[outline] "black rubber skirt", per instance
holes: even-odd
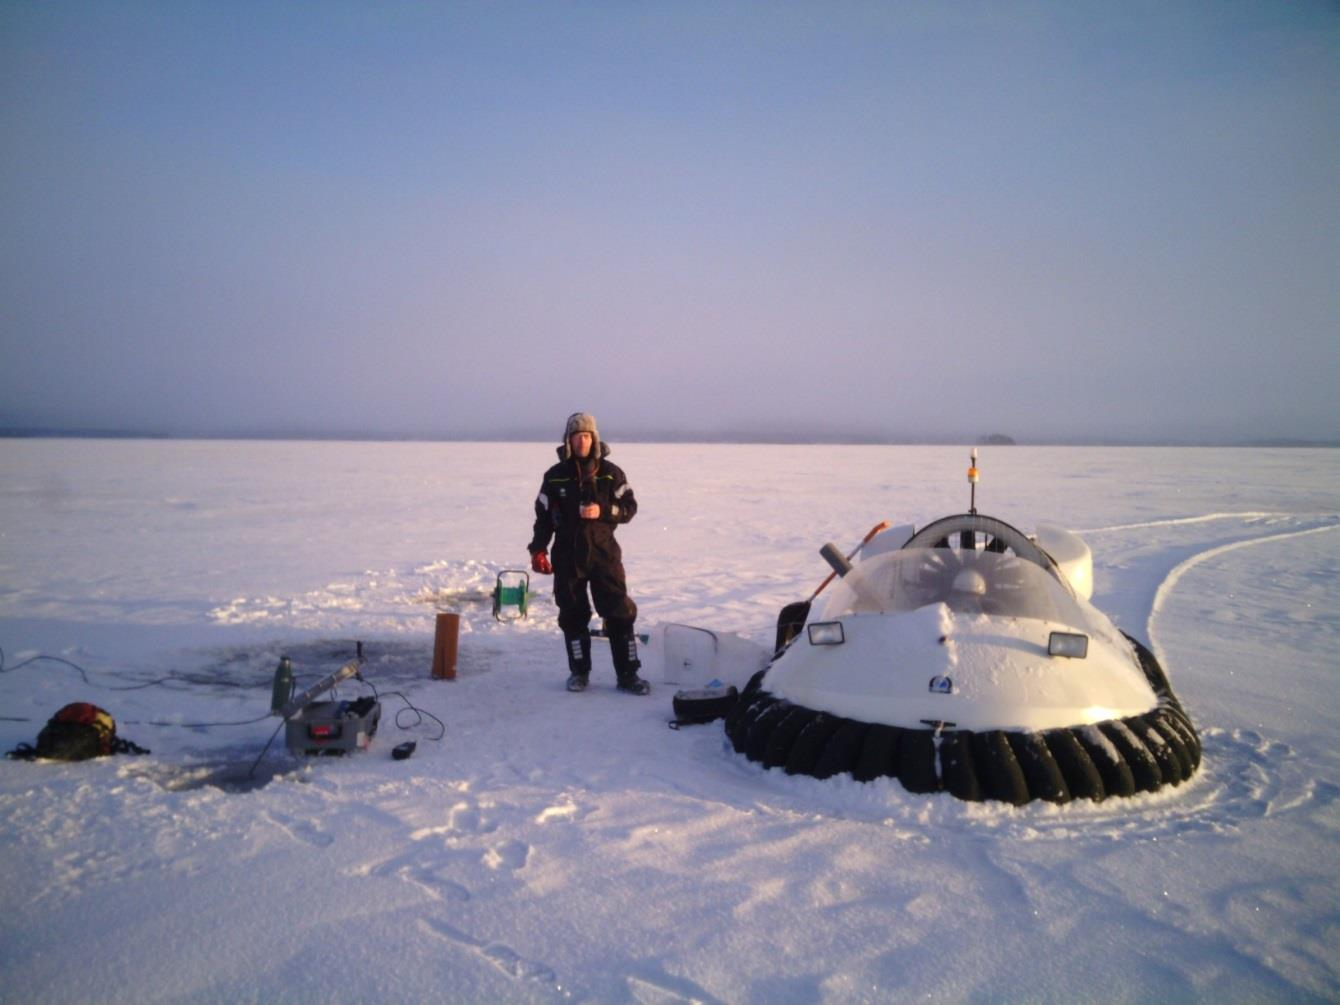
[[[1179,785],[1196,773],[1202,756],[1199,736],[1151,651],[1132,638],[1142,669],[1159,700],[1155,708],[1144,714],[1092,724],[1034,732],[907,728],[854,720],[794,704],[765,690],[766,669],[754,676],[727,717],[725,731],[736,751],[765,766],[822,779],[845,773],[860,781],[893,776],[911,793],[947,792],[966,801],[997,800],[1019,806],[1034,800],[1062,803],[1077,799],[1101,800]]]

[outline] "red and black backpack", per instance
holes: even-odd
[[[115,722],[110,714],[98,706],[85,702],[69,703],[54,714],[39,733],[35,747],[23,743],[8,753],[8,757],[27,760],[42,759],[74,761],[120,753],[148,754],[148,750],[117,736]]]

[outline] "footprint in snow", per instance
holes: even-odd
[[[394,870],[395,875],[423,890],[434,899],[455,902],[464,902],[471,899],[471,893],[462,885],[438,875],[430,866],[404,865]]]
[[[462,801],[453,805],[448,812],[446,824],[419,828],[410,833],[411,840],[418,841],[435,836],[465,834],[482,834],[489,833],[497,829],[497,825],[484,817],[479,805],[472,801]]]
[[[430,918],[421,920],[420,924],[427,931],[472,952],[511,978],[553,986],[558,991],[557,979],[553,969],[542,963],[526,959],[509,947],[499,943],[486,943],[475,939],[441,919]]]
[[[654,979],[630,975],[627,979],[628,988],[635,1001],[642,1005],[719,1005],[720,1000],[708,994],[692,982],[660,974]]]
[[[542,809],[535,817],[535,822],[539,824],[547,824],[562,821],[574,821],[585,814],[579,810],[577,802],[570,794],[563,793],[557,802]]]
[[[483,863],[493,871],[515,871],[523,868],[527,863],[531,849],[527,843],[513,840],[504,842],[487,850],[483,857]]]
[[[310,821],[287,818],[272,812],[268,812],[265,817],[295,840],[319,848],[331,846],[335,839],[333,835],[323,830],[316,824]]]

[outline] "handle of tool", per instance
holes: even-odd
[[[879,533],[889,528],[891,524],[887,521],[881,521],[868,532],[861,541],[846,557],[849,562],[863,546]],[[809,598],[811,602],[818,597],[835,576],[837,572],[831,572]]]

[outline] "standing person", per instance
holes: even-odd
[[[533,535],[528,547],[534,572],[554,575],[554,595],[559,610],[558,621],[564,635],[569,671],[567,690],[578,692],[586,689],[591,666],[589,624],[592,612],[587,590],[606,625],[619,691],[647,695],[651,686],[637,674],[640,668],[634,631],[637,605],[628,597],[620,547],[614,536],[615,526],[632,520],[638,504],[622,470],[606,459],[610,449],[600,438],[594,416],[579,411],[568,417],[562,444],[557,448],[559,462],[546,471],[536,502]],[[553,538],[552,564],[547,552]]]

